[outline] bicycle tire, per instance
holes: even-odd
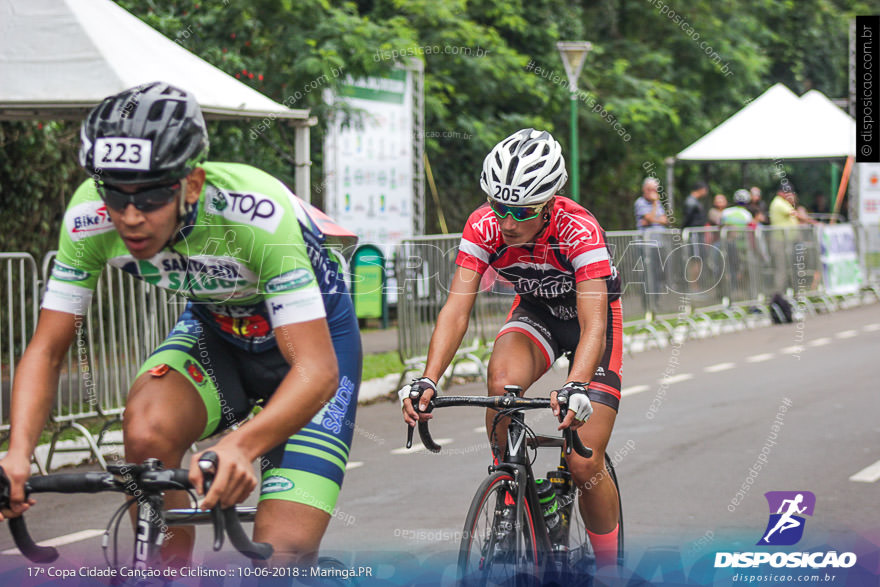
[[[513,530],[516,539],[515,553],[497,552],[495,531],[499,506],[515,507],[508,496],[516,494],[509,488],[514,479],[509,472],[497,471],[487,477],[479,487],[471,503],[464,527],[458,562],[459,585],[478,586],[501,584],[522,584],[539,580],[540,567],[534,520],[527,502],[523,507],[523,519]]]

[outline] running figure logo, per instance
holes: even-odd
[[[763,536],[757,544],[762,545],[787,546],[796,544],[802,537],[806,520],[801,515],[813,515],[816,499],[814,493],[807,491],[774,491],[765,493],[770,510],[770,514],[768,524]]]

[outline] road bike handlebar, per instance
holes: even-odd
[[[504,410],[508,409],[521,410],[550,408],[550,400],[542,398],[527,398],[519,397],[513,393],[507,393],[499,396],[451,396],[433,397],[423,412],[430,413],[436,408],[464,406],[472,406]],[[566,454],[570,454],[572,447],[578,455],[586,458],[592,458],[593,450],[584,446],[578,434],[574,433],[569,426],[563,432],[566,442]],[[418,421],[418,428],[420,439],[427,450],[436,453],[441,450],[441,446],[436,443],[431,436],[427,421]],[[407,448],[411,448],[414,428],[409,425],[407,435]],[[419,413],[418,398],[412,398],[413,408]],[[560,406],[564,408],[567,402],[560,402]],[[565,409],[561,409],[561,414],[565,414]]]
[[[92,472],[73,474],[59,474],[29,478],[25,485],[25,497],[35,493],[91,493],[110,492],[127,493],[132,483],[146,495],[155,494],[168,490],[190,490],[195,489],[189,480],[189,471],[185,469],[160,469],[152,468],[146,464],[142,465],[128,464],[113,468],[115,472]],[[274,553],[271,544],[253,542],[244,532],[234,506],[221,510],[219,505],[212,509],[212,520],[215,532],[214,549],[219,550],[224,532],[238,551],[251,559],[266,560]],[[16,545],[25,557],[36,563],[49,563],[59,558],[56,548],[36,545],[29,533],[23,516],[9,519],[10,532]],[[205,477],[205,492],[213,479],[212,467],[216,472],[217,454],[210,451],[205,453],[199,463]],[[0,508],[9,508],[10,482],[0,466]],[[125,479],[120,479],[116,473],[125,474]],[[202,463],[207,463],[207,469]]]

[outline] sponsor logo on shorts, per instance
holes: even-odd
[[[545,325],[538,321],[526,315],[518,316],[518,320],[525,323],[530,325],[537,330],[549,341],[551,338],[551,334],[549,330]]]
[[[83,281],[89,278],[90,274],[74,267],[67,265],[56,260],[52,270],[52,277],[61,281]]]
[[[276,293],[298,289],[312,282],[313,278],[311,272],[303,268],[299,268],[285,273],[273,278],[266,282],[266,293]]]
[[[261,494],[269,494],[292,490],[295,484],[289,479],[279,476],[273,475],[263,480],[261,487]]]
[[[201,370],[192,360],[188,360],[184,363],[184,367],[192,379],[199,385],[203,384],[205,377],[204,373]]]

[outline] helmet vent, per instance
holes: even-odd
[[[539,169],[543,166],[543,162],[539,162],[527,168],[524,172],[525,176]]]
[[[165,106],[165,101],[161,100],[155,102],[152,104],[148,113],[147,118],[150,121],[154,121],[159,120],[162,116]]]
[[[512,185],[514,176],[516,174],[517,168],[519,161],[519,156],[514,156],[511,160],[508,167],[508,171],[506,181],[507,185]]]
[[[114,105],[113,101],[107,100],[104,107],[101,111],[100,115],[99,115],[102,120],[106,120],[110,118],[113,108],[114,110]]]

